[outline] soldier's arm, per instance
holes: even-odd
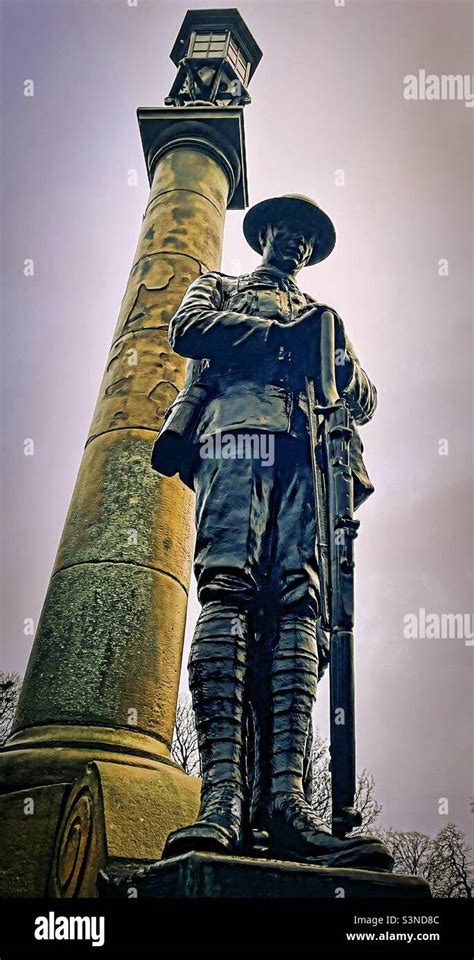
[[[330,310],[335,316],[335,340],[336,350],[335,363],[336,381],[339,394],[346,400],[355,422],[360,425],[367,423],[374,415],[377,403],[377,394],[376,389],[361,366],[359,360],[352,344],[347,336],[342,319],[333,308],[316,302],[308,297],[308,307],[302,311],[299,318],[294,327],[296,334],[300,325],[302,330],[320,317],[323,310]]]
[[[278,352],[285,339],[284,325],[275,320],[260,318],[247,314],[224,309],[221,277],[218,273],[210,272],[196,279],[189,287],[178,309],[170,321],[169,332],[169,341],[172,348],[179,354],[185,357],[195,359],[219,357],[237,350],[254,353]]]
[[[368,422],[375,413],[377,402],[377,394],[376,389],[361,366],[352,344],[346,334],[345,341],[344,362],[339,365],[336,361],[336,381],[340,395],[346,400],[351,413],[356,423],[362,425]]]

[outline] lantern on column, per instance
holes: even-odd
[[[250,102],[247,86],[263,54],[236,8],[219,10],[190,10],[186,15],[170,55],[173,62],[178,68],[178,72],[165,104],[176,106],[192,105],[241,106]]]

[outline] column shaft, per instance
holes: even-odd
[[[90,735],[108,738],[105,728],[124,728],[130,746],[134,733],[146,736],[149,750],[155,742],[157,756],[168,755],[173,731],[183,644],[192,543],[192,495],[177,479],[158,476],[150,467],[151,449],[165,410],[183,384],[184,361],[170,350],[167,337],[168,324],[190,282],[203,271],[219,268],[228,188],[227,177],[215,158],[188,146],[171,149],[157,164],[136,253],[122,305],[98,399],[27,670],[10,743],[34,745],[34,741],[64,741],[64,724],[90,727]]]

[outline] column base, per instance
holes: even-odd
[[[111,761],[93,760],[86,764],[74,783],[52,783],[14,790],[0,797],[0,817],[5,825],[2,842],[0,881],[0,897],[97,897],[96,881],[100,870],[107,871],[120,864],[133,864],[135,869],[160,858],[168,832],[195,820],[199,805],[200,780],[187,775],[171,762],[139,763],[135,756],[132,763],[124,756]]]

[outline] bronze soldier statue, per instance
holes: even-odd
[[[188,359],[185,387],[170,408],[153,452],[153,467],[168,476],[176,472],[196,493],[196,541],[194,566],[201,609],[190,652],[189,675],[202,770],[201,806],[196,822],[169,835],[163,856],[169,857],[191,850],[209,850],[230,854],[250,852],[260,845],[268,856],[329,864],[391,869],[393,862],[387,849],[373,837],[335,837],[311,807],[308,787],[312,713],[317,684],[328,662],[328,642],[320,623],[320,580],[315,549],[316,523],[305,378],[316,373],[317,356],[312,347],[322,312],[329,309],[300,291],[295,281],[300,268],[320,262],[332,252],[336,237],[331,220],[313,200],[297,195],[286,195],[258,203],[247,212],[242,229],[251,247],[262,254],[261,264],[251,274],[235,277],[213,270],[194,280],[170,323],[169,340],[174,350]],[[354,424],[366,424],[376,409],[376,390],[361,366],[336,311],[337,390],[346,401]],[[373,491],[362,458],[362,445],[355,425],[349,449],[356,507]]]

